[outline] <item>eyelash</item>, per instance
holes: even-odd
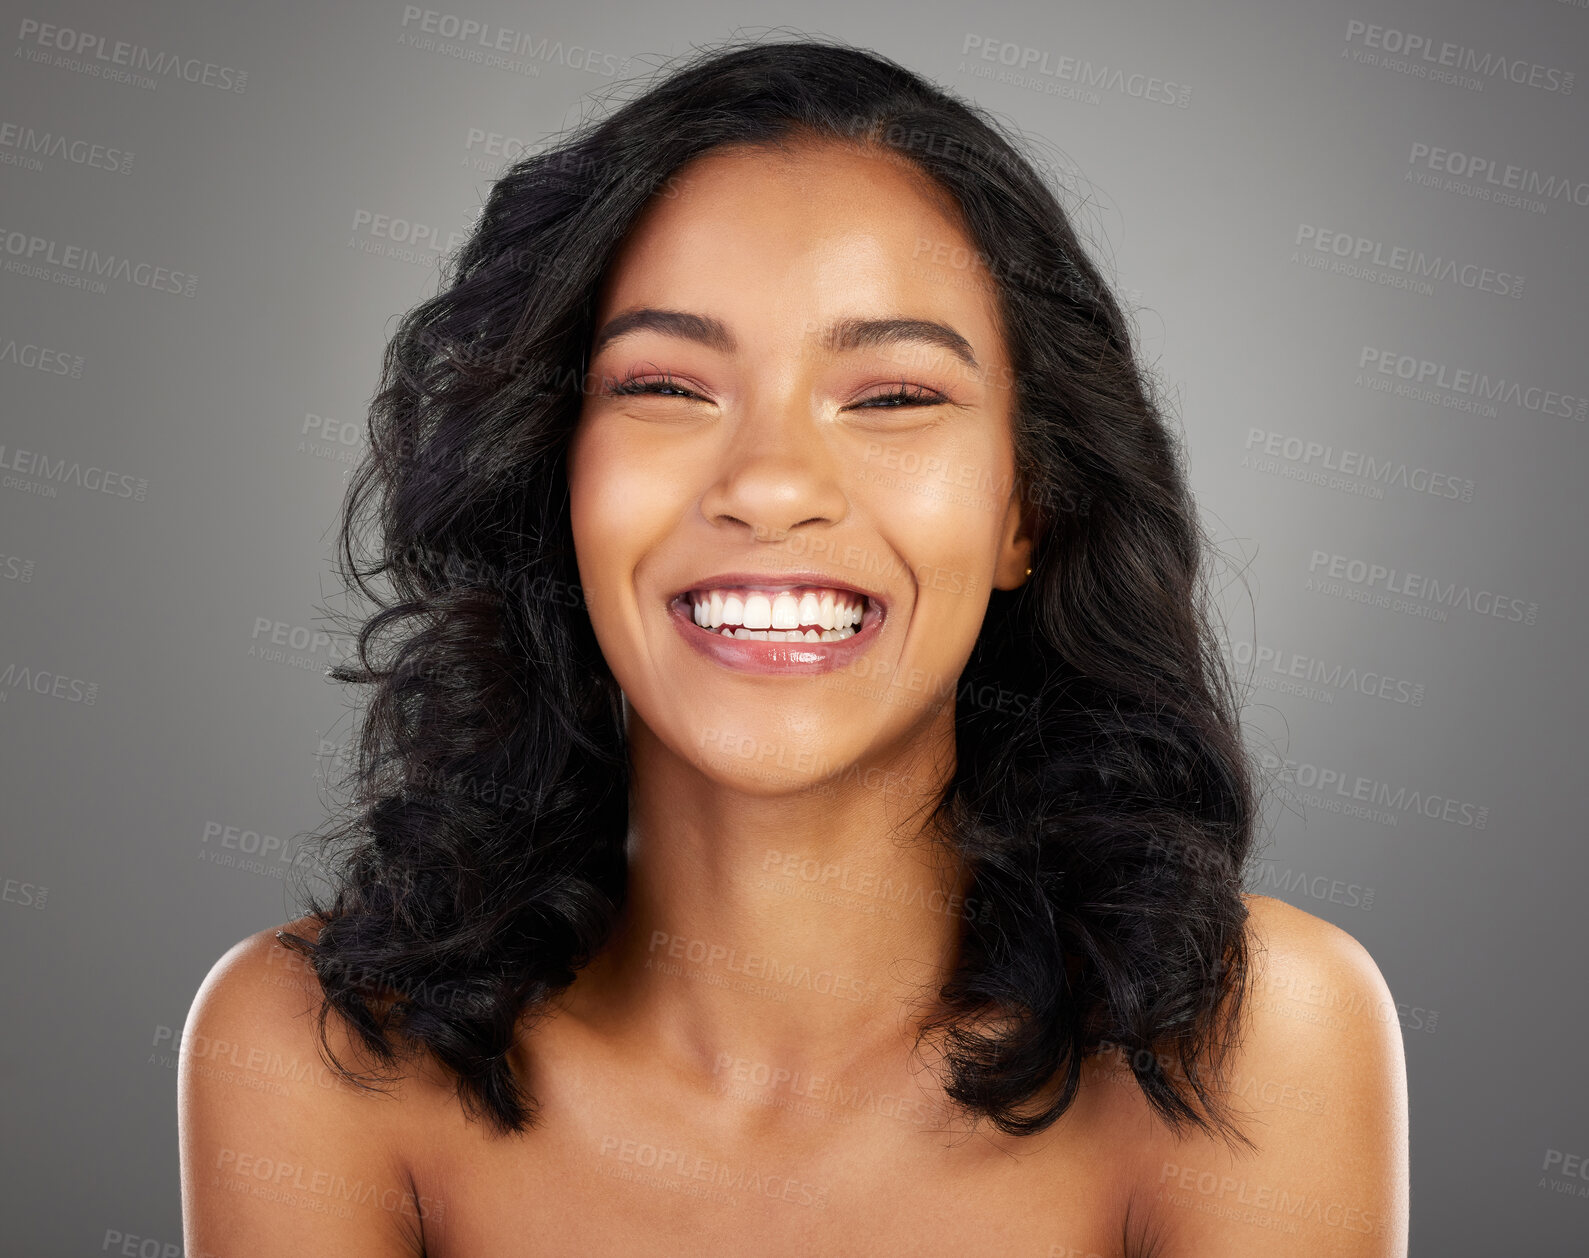
[[[941,394],[921,386],[914,386],[902,381],[893,392],[871,396],[856,405],[867,406],[881,402],[891,404],[876,409],[896,409],[901,405],[937,405],[948,401]],[[680,385],[668,374],[661,378],[638,381],[631,377],[612,387],[611,394],[619,396],[650,394],[661,396],[673,396],[663,393],[663,389],[673,389],[686,396],[697,396]]]
[[[685,393],[690,392],[675,382],[670,375],[664,374],[663,378],[638,381],[633,377],[627,378],[611,388],[611,394],[619,396],[626,396],[638,394],[660,394],[663,388],[673,388]]]

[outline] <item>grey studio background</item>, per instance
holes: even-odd
[[[330,5],[8,4],[0,34],[0,674],[4,1128],[0,1251],[17,1255],[181,1252],[174,1060],[194,989],[229,945],[294,913],[282,874],[325,812],[324,786],[352,729],[342,691],[321,675],[340,651],[317,610],[335,588],[329,540],[384,344],[398,314],[435,289],[435,261],[465,230],[496,169],[596,107],[590,97],[703,42],[775,31],[837,36],[887,53],[983,104],[1031,138],[1129,302],[1187,440],[1195,490],[1225,554],[1230,648],[1250,684],[1250,737],[1273,771],[1272,839],[1257,887],[1340,925],[1369,947],[1397,999],[1411,1094],[1413,1255],[1547,1255],[1589,1253],[1583,790],[1584,451],[1588,446],[1589,2],[1195,3],[586,4],[361,2]]]

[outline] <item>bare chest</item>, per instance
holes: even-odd
[[[1016,1154],[1007,1140],[912,1128],[886,1116],[854,1117],[837,1139],[833,1130],[781,1120],[754,1134],[714,1130],[713,1123],[632,1115],[551,1113],[527,1136],[495,1139],[460,1133],[411,1165],[416,1191],[430,1203],[424,1229],[426,1258],[530,1258],[537,1255],[628,1258],[635,1254],[752,1254],[771,1258],[819,1253],[835,1258],[878,1254],[1040,1258],[1122,1258],[1122,1220],[1130,1186],[1123,1158],[1080,1158],[1062,1142],[1036,1138]]]

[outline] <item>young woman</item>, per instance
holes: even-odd
[[[378,605],[342,678],[374,687],[331,897],[292,923],[245,938],[214,965],[190,1012],[181,1071],[181,1148],[187,1252],[501,1258],[542,1254],[971,1255],[1156,1258],[1405,1254],[1408,1122],[1399,1024],[1383,978],[1363,947],[1333,925],[1240,888],[1257,823],[1232,693],[1203,601],[1203,546],[1182,466],[1116,302],[1049,189],[986,116],[883,57],[837,44],[792,41],[715,50],[501,178],[438,295],[410,312],[392,343],[342,530],[348,576]]]

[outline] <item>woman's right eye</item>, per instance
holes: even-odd
[[[640,394],[651,394],[661,396],[693,397],[698,396],[669,377],[641,379],[626,379],[611,387],[611,393],[620,396],[628,396]]]

